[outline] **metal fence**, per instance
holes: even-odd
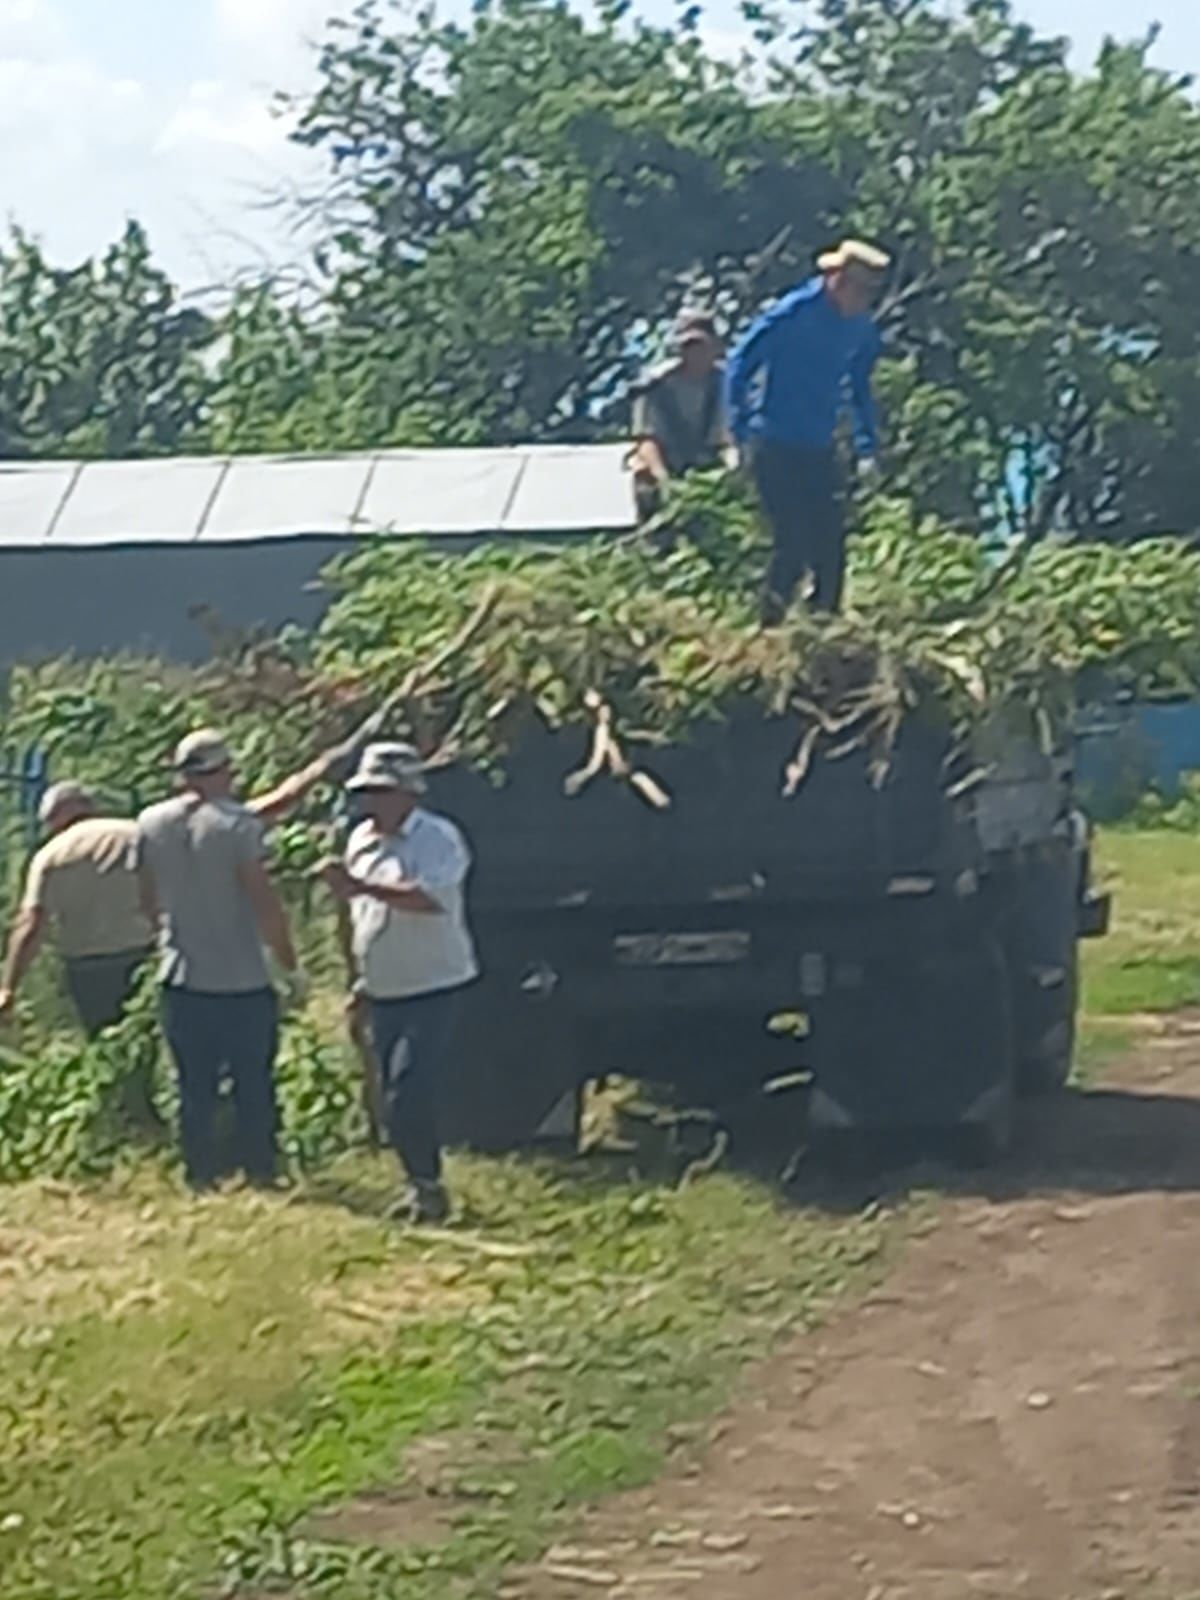
[[[36,747],[21,748],[12,745],[0,748],[0,900],[10,900],[15,880],[38,840],[38,811],[49,782],[49,761],[45,752]]]
[[[1190,774],[1200,772],[1200,702],[1191,699],[1164,703],[1142,703],[1131,699],[1090,708],[1080,721],[1075,770],[1085,805],[1097,820],[1121,817],[1151,789],[1170,801],[1178,797]]]

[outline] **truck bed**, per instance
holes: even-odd
[[[692,905],[722,901],[856,898],[885,891],[897,880],[954,875],[976,862],[979,838],[967,806],[946,800],[946,736],[914,720],[901,737],[882,787],[873,786],[861,750],[836,760],[819,757],[795,797],[783,796],[784,771],[798,744],[796,721],[752,713],[725,724],[702,727],[687,741],[646,752],[640,759],[673,796],[669,810],[657,811],[627,786],[602,773],[573,798],[564,793],[564,778],[585,761],[590,737],[582,730],[532,735],[519,747],[502,782],[460,767],[437,776],[433,801],[464,825],[477,851],[472,901],[477,909],[529,910],[588,905]]]

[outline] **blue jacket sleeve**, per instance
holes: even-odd
[[[749,387],[754,377],[769,358],[771,348],[783,320],[790,310],[789,296],[755,320],[728,357],[726,385],[726,409],[730,432],[735,442],[744,443],[749,436],[752,420],[749,405]]]
[[[854,434],[857,453],[863,457],[872,457],[877,453],[879,441],[878,410],[872,387],[872,374],[881,350],[881,340],[877,329],[873,328],[851,365],[849,376],[850,392],[855,427]]]

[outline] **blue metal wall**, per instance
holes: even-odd
[[[1096,817],[1116,816],[1129,809],[1149,788],[1169,797],[1178,794],[1185,774],[1200,771],[1200,700],[1158,704],[1132,702],[1098,708],[1088,713],[1080,723],[1076,767],[1080,788],[1090,810]]]

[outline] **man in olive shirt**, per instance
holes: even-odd
[[[132,821],[99,814],[94,799],[81,784],[64,782],[47,790],[39,816],[50,838],[32,859],[10,942],[0,989],[0,1020],[12,1013],[19,988],[51,926],[64,961],[67,988],[85,1032],[92,1037],[119,1020],[138,969],[152,948],[153,934],[141,908],[133,870],[136,827]]]
[[[659,507],[663,490],[670,479],[697,469],[720,465],[728,443],[724,406],[725,373],[721,358],[722,348],[714,318],[704,310],[684,310],[676,325],[674,360],[645,374],[634,392],[632,427],[635,443],[631,459],[639,513],[645,518]]]

